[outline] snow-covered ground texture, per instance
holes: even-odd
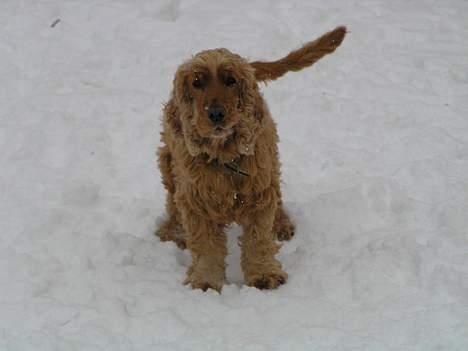
[[[0,350],[18,351],[119,350],[236,350],[253,351],[276,350],[358,351],[468,350],[468,1],[336,1],[238,1],[156,0],[0,1]],[[243,285],[239,267],[238,226],[230,229],[228,282],[222,293],[194,291],[182,284],[190,256],[171,243],[160,243],[153,233],[164,212],[164,194],[154,156],[159,140],[161,106],[168,98],[176,66],[199,50],[223,46],[252,59],[275,59],[342,23],[351,31],[338,51],[301,73],[293,73],[262,88],[279,128],[285,204],[297,224],[297,236],[282,247],[279,257],[290,277],[288,283],[276,291],[260,291]]]

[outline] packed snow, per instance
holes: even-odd
[[[442,1],[367,0],[359,1],[299,1],[99,0],[65,1],[1,0],[0,9],[0,351],[97,350],[239,350],[394,351],[468,350],[468,1]],[[171,243],[162,243],[152,234],[164,215],[164,193],[154,155],[159,142],[161,107],[170,94],[174,72],[180,63],[202,49],[225,47],[251,59],[276,59],[338,25],[347,25],[350,32],[341,47],[312,67],[261,87],[279,129],[285,205],[297,225],[296,237],[284,244],[278,256],[289,275],[289,282],[274,292],[245,287],[239,265],[238,226],[229,229],[228,283],[221,293],[192,290],[182,284],[191,256]]]

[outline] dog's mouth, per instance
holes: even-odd
[[[217,139],[225,138],[232,134],[233,133],[233,129],[229,127],[215,126],[211,134],[211,137]]]

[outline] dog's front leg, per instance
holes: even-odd
[[[190,209],[189,206],[182,206],[181,211],[183,220],[183,224],[186,234],[187,247],[190,249],[192,256],[192,263],[187,272],[187,277],[184,283],[189,284],[195,289],[201,289],[205,291],[210,288],[220,291],[225,282],[225,259],[227,254],[226,241],[226,236],[223,230],[223,226],[215,223],[211,221],[204,216]]]
[[[260,289],[273,289],[285,283],[287,279],[287,274],[281,269],[281,263],[274,257],[280,247],[275,243],[276,236],[273,230],[273,225],[277,208],[277,196],[275,190],[272,188],[266,190],[253,204],[242,222],[244,232],[241,238],[241,247],[242,251],[241,260],[241,264],[244,274],[245,280],[247,285],[254,286]]]

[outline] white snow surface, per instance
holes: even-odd
[[[371,1],[232,1],[164,0],[0,1],[0,350],[45,350],[245,350],[361,350],[468,350],[468,1]],[[279,129],[285,204],[297,226],[296,237],[283,245],[279,255],[290,281],[275,292],[246,287],[239,267],[238,227],[229,228],[228,284],[221,293],[195,291],[182,284],[191,256],[171,243],[162,243],[152,234],[164,214],[164,193],[156,163],[162,104],[168,99],[176,66],[198,51],[222,46],[251,59],[275,59],[342,23],[350,30],[341,48],[314,66],[261,87]]]

